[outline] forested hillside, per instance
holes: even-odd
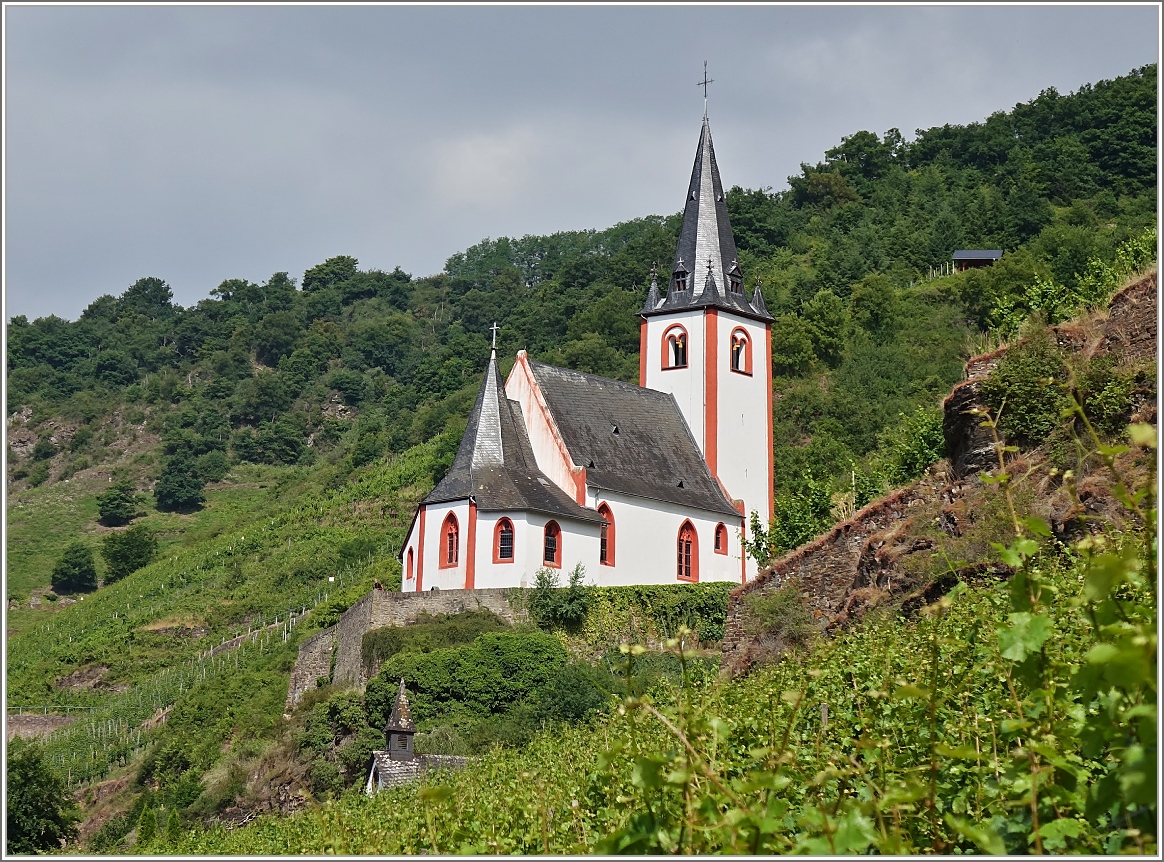
[[[543,361],[627,380],[637,379],[638,317],[652,264],[665,271],[675,252],[679,215],[640,218],[607,229],[484,241],[452,257],[436,276],[362,270],[353,257],[335,256],[301,274],[275,273],[263,284],[228,279],[192,308],[176,306],[161,272],[93,301],[77,320],[12,318],[8,325],[8,704],[82,706],[96,710],[44,745],[48,766],[74,788],[107,776],[128,781],[85,838],[100,849],[117,849],[151,806],[164,805],[179,830],[220,815],[254,787],[247,777],[261,765],[321,799],[354,780],[339,740],[364,729],[363,704],[322,699],[288,725],[281,717],[288,669],[302,635],[327,626],[378,579],[399,586],[398,544],[416,503],[450,465],[488,357],[490,324],[497,321],[503,373],[519,348]],[[960,378],[965,358],[1107,299],[1122,278],[1154,262],[1156,245],[1156,66],[1063,95],[1051,90],[980,123],[920,130],[909,140],[899,132],[856,131],[789,180],[787,191],[734,186],[727,202],[746,278],[758,280],[774,322],[776,519],[756,526],[750,552],[762,559],[799,545],[882,493],[913,479],[944,454],[939,401]],[[566,721],[584,736],[586,711],[533,708],[557,691],[540,683],[472,743],[526,744],[536,722]],[[997,265],[964,273],[938,274],[957,248],[1003,248]],[[492,849],[592,848],[593,836],[577,840],[501,844]],[[304,763],[326,749],[330,772],[314,784]],[[208,649],[254,631],[263,636],[212,657]],[[602,785],[585,805],[614,806],[615,793]],[[734,697],[745,705],[768,696],[748,688]],[[588,684],[622,696],[608,675]],[[1075,577],[1052,566],[1049,583]],[[270,765],[275,741],[286,763]],[[474,833],[465,846],[493,847]],[[634,729],[612,731],[634,745]],[[497,729],[520,718],[521,732]]]

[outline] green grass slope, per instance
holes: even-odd
[[[1089,539],[1064,552],[1020,538],[1006,552],[1021,571],[1010,583],[975,590],[960,586],[912,622],[886,613],[765,671],[728,684],[706,676],[629,700],[592,724],[546,733],[521,752],[495,750],[461,772],[436,774],[425,786],[395,789],[369,800],[357,791],[292,817],[269,817],[231,833],[221,829],[190,834],[166,848],[178,854],[280,854],[699,852],[990,852],[1155,852],[1155,550],[1149,537],[1129,534],[1101,546]]]

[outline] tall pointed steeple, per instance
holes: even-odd
[[[749,301],[743,289],[743,274],[738,263],[738,253],[731,228],[725,196],[715,157],[709,121],[705,115],[703,122],[686,198],[679,238],[666,297],[661,305],[654,306],[658,313],[674,311],[679,309],[713,306],[735,311],[746,316],[767,320],[772,319],[767,311],[755,308]],[[645,316],[652,311],[646,304],[641,313]]]
[[[708,118],[704,117],[684,210],[676,261],[681,257],[688,261],[692,272],[702,275],[710,263],[713,277],[722,294],[726,292],[725,265],[737,258],[737,252],[729,221],[725,197],[716,162]],[[696,298],[703,292],[703,283],[693,285]]]
[[[504,394],[497,363],[496,349],[492,348],[484,383],[479,397],[481,409],[477,416],[477,425],[474,433],[471,465],[473,469],[488,466],[498,466],[505,463],[505,457],[501,426],[501,408],[499,397]]]

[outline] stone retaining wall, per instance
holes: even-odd
[[[316,689],[319,677],[330,677],[331,669],[331,661],[336,641],[336,626],[332,626],[317,633],[299,646],[297,659],[290,675],[289,687],[285,705],[285,712],[289,713],[298,702],[305,692]]]
[[[367,683],[362,658],[362,641],[365,633],[376,628],[411,624],[422,614],[453,614],[485,608],[512,624],[527,618],[520,589],[477,589],[473,590],[438,590],[404,593],[374,589],[346,611],[335,626],[318,634],[301,645],[291,677],[285,709],[290,712],[305,692],[315,688],[318,677],[329,676],[333,684],[363,688]],[[333,674],[331,669],[333,652],[335,657]]]

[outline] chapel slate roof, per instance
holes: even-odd
[[[463,768],[471,759],[463,756],[418,754],[413,760],[393,760],[388,751],[376,750],[371,753],[369,774],[365,784],[365,793],[371,795],[378,791],[417,782],[432,772],[442,769],[456,770]]]
[[[483,383],[453,463],[449,471],[422,503],[441,503],[474,498],[479,511],[530,510],[582,521],[601,523],[603,518],[596,512],[582,507],[538,469],[518,402],[510,401],[505,395],[494,352],[490,358]]]
[[[702,128],[684,209],[679,239],[667,293],[661,297],[653,284],[641,314],[645,316],[695,308],[712,307],[725,309],[747,317],[767,321],[774,319],[765,307],[749,301],[743,289],[737,250],[730,224],[724,192],[715,158],[709,124],[705,116]],[[738,292],[730,289],[730,274],[734,271],[739,277],[741,287]],[[678,291],[676,272],[686,271],[686,289]]]
[[[574,463],[585,468],[588,486],[659,501],[740,517],[707,467],[694,438],[672,395],[618,381],[532,361],[528,363]]]

